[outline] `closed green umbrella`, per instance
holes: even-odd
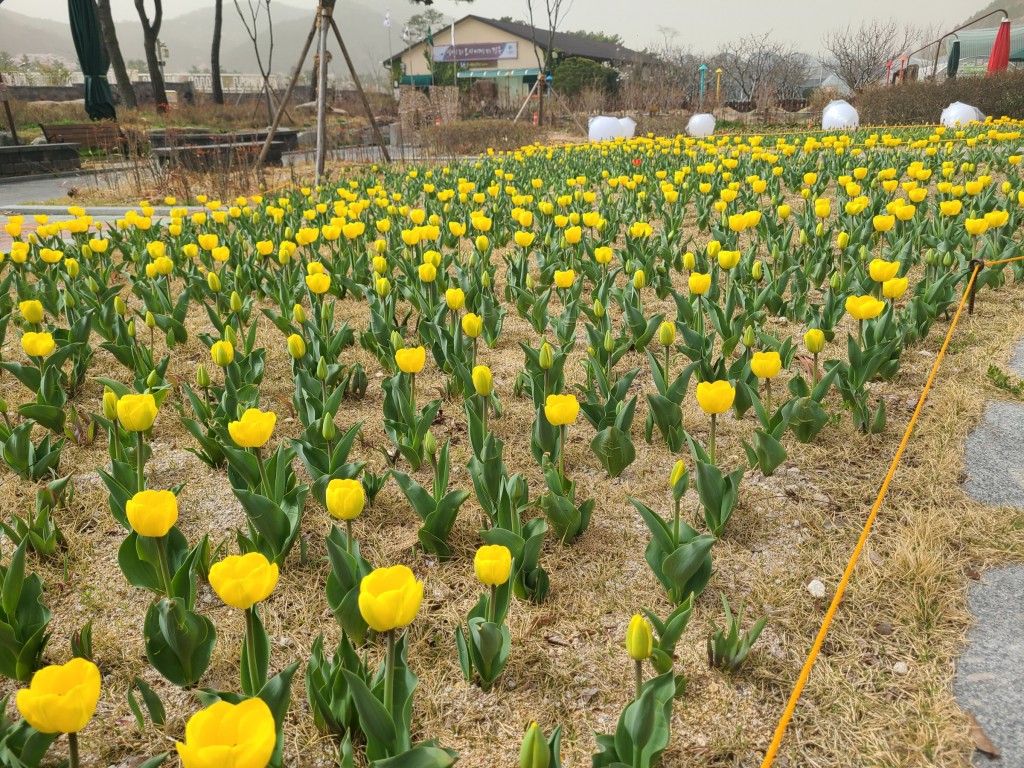
[[[961,45],[959,40],[955,40],[950,47],[947,64],[947,78],[953,78],[957,75],[959,66],[961,49]]]
[[[116,112],[107,77],[109,66],[109,58],[102,38],[94,0],[68,0],[69,19],[75,47],[85,79],[85,108],[92,120],[116,119]]]
[[[1011,53],[1010,57],[1010,61],[1015,62],[1024,62],[1024,47],[1016,51]]]

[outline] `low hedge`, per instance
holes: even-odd
[[[939,82],[920,81],[891,86],[874,86],[857,95],[855,102],[863,125],[902,125],[922,123],[937,123],[942,112],[950,103],[959,101],[976,107],[988,116],[1024,118],[1024,68],[988,76],[963,76]]]

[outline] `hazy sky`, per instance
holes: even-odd
[[[902,21],[931,25],[942,23],[951,28],[986,4],[987,0],[860,0],[853,2],[806,0],[729,0],[697,3],[692,0],[575,0],[565,22],[565,29],[581,28],[620,33],[630,46],[640,48],[662,44],[663,38],[659,26],[675,30],[675,45],[701,50],[709,50],[730,39],[752,33],[770,31],[777,37],[810,52],[818,52],[822,35],[827,30],[866,18],[896,18]],[[476,0],[472,3],[436,0],[433,8],[447,15],[461,16],[470,13],[494,17],[509,15],[518,18],[526,18],[526,0]],[[43,18],[66,17],[67,0],[3,0],[0,17],[6,9]],[[165,14],[168,18],[212,5],[213,0],[164,0]],[[362,0],[362,5],[398,12],[417,7],[404,0]],[[132,0],[111,0],[115,18],[136,18]],[[273,0],[283,5],[315,8],[315,0]],[[338,0],[338,13],[342,13],[346,0]]]

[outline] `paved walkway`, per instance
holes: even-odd
[[[958,664],[954,686],[955,695],[963,708],[971,711],[987,737],[1001,753],[1000,759],[993,759],[976,750],[973,764],[990,768],[1024,768],[1024,598],[1024,565],[985,570],[980,581],[970,584],[969,607],[977,622],[968,632],[966,649]],[[1024,508],[1024,474],[1019,460],[1024,453],[1024,403],[996,401],[987,406],[981,423],[969,437],[965,449],[965,461],[969,478],[964,488],[971,497],[988,505]],[[1024,343],[1023,339],[1010,362],[1011,373],[1024,378]]]
[[[36,177],[0,179],[0,213],[4,213],[8,207],[33,203],[41,203],[45,201],[66,196],[71,188],[96,188],[101,185],[106,186],[116,176],[117,172],[96,173],[92,172],[82,172],[65,176]]]

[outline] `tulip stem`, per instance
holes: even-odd
[[[263,460],[259,448],[253,448],[257,463],[261,479],[261,483],[267,498],[272,498],[271,487]]]
[[[136,467],[137,493],[146,489],[144,469],[144,433],[140,431],[136,433]]]
[[[488,422],[488,413],[489,409],[487,396],[479,395],[481,407],[483,433],[483,437],[486,439]]]
[[[165,595],[168,599],[172,599],[172,581],[167,552],[166,535],[156,538],[156,545],[157,549],[160,573]]]
[[[563,489],[565,484],[565,458],[566,448],[567,426],[564,424],[560,426],[559,464],[559,473],[562,481]]]
[[[416,404],[416,390],[415,373],[409,374],[410,380],[410,400],[412,407],[413,417],[414,419],[417,411]]]
[[[69,768],[79,768],[80,764],[79,748],[77,735],[76,731],[68,734],[69,752]]]
[[[245,642],[248,659],[247,658],[251,690],[246,692],[252,696],[257,695],[262,688],[261,680],[260,682],[256,654],[255,627],[255,621],[254,606],[244,610],[245,620]]]
[[[112,449],[112,459],[115,461],[120,461],[121,455],[121,438],[119,425],[119,421],[115,415],[113,422],[113,428],[111,437]],[[8,426],[10,428],[10,423],[7,417],[6,413],[3,413],[4,419]]]
[[[771,386],[771,379],[767,378],[765,381],[766,392],[765,409],[768,418],[770,421],[772,415],[771,408],[772,395]]]
[[[666,389],[667,389],[670,383],[670,376],[669,372],[670,368],[670,359],[671,345],[665,345],[665,352],[664,377]]]
[[[352,542],[353,538],[352,527],[352,520],[345,520],[346,527],[347,547],[347,552],[350,556],[352,553]]]
[[[639,699],[641,695],[643,684],[643,661],[635,661],[635,699]]]
[[[488,605],[488,610],[487,614],[489,623],[495,623],[496,613],[497,589],[496,585],[490,585],[490,599]]]
[[[395,630],[392,629],[387,632],[387,649],[385,663],[384,698],[384,706],[389,715],[393,716],[394,688],[395,664],[396,649]]]
[[[674,532],[673,541],[677,548],[679,545],[680,523],[680,512],[681,502],[680,498],[675,500],[674,523]]]
[[[711,414],[711,422],[709,442],[709,448],[708,452],[711,464],[716,466],[716,428],[717,414]]]
[[[813,371],[812,375],[814,386],[817,386],[819,379],[818,353],[814,352],[813,355]]]

